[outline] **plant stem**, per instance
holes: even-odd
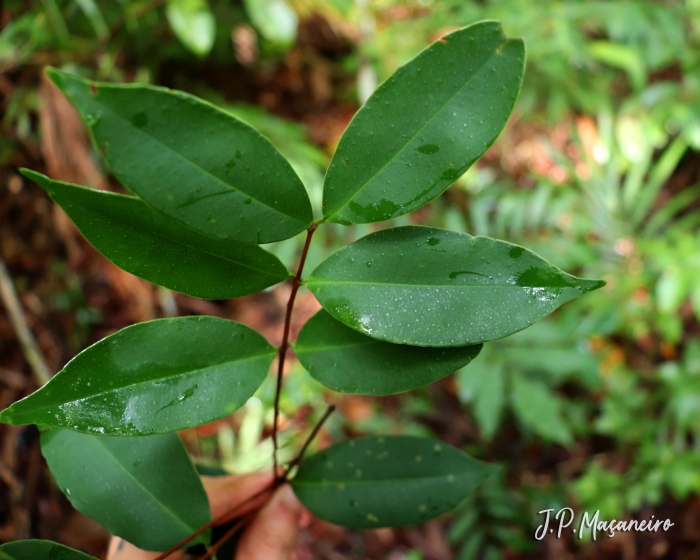
[[[301,281],[301,277],[312,237],[317,227],[317,223],[312,223],[307,232],[307,236],[301,256],[297,272],[294,278],[290,295],[287,306],[284,327],[282,342],[279,350],[278,363],[277,381],[274,404],[274,414],[272,438],[273,442],[273,471],[277,480],[281,481],[284,480],[284,475],[278,475],[278,462],[277,458],[278,444],[277,434],[278,430],[279,402],[283,380],[283,372],[285,360],[289,344],[289,334],[291,322],[291,317],[295,299]]]
[[[227,511],[216,519],[214,519],[176,544],[167,551],[159,555],[153,560],[164,560],[172,554],[176,552],[182,547],[215,525],[221,525],[231,520],[239,509],[265,494],[275,490],[280,484],[275,480],[269,485]]]
[[[288,475],[292,468],[300,464],[308,447],[315,437],[327,419],[334,411],[336,407],[335,405],[330,405],[322,417],[317,423],[310,434],[296,458],[290,462],[284,476],[286,481]]]
[[[217,553],[220,548],[244,526],[252,519],[254,512],[252,512],[244,516],[229,529],[216,543],[212,545],[206,553],[196,560],[207,560]]]

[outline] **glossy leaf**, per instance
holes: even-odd
[[[171,27],[184,46],[198,56],[203,56],[209,53],[214,45],[216,20],[206,0],[168,0],[166,7],[166,16]]]
[[[0,421],[15,424],[35,424],[70,428],[79,432],[106,435],[136,436],[167,432],[200,425],[231,414],[250,398],[264,380],[276,350],[257,332],[241,324],[213,317],[182,317],[140,323],[124,329],[98,342],[78,355],[44,387],[0,413]]]
[[[427,521],[456,507],[483,479],[494,471],[494,467],[469,457],[461,451],[437,440],[407,436],[378,436],[346,441],[332,446],[307,459],[292,482],[292,486],[297,496],[311,512],[327,521],[352,528],[400,527]]]
[[[57,543],[44,540],[35,540],[30,540],[15,541],[0,545],[0,560],[96,560],[94,557]]]
[[[56,482],[77,510],[101,523],[110,533],[123,538],[140,548],[153,551],[166,550],[211,520],[207,495],[180,439],[175,433],[141,438],[100,437],[61,429],[53,429],[41,435],[42,451]],[[208,538],[206,534],[197,540],[206,543]]]
[[[289,164],[267,140],[248,125],[208,103],[186,93],[145,85],[119,85],[93,82],[50,68],[46,73],[77,108],[88,125],[96,144],[120,180],[132,191],[156,209],[208,235],[249,243],[267,243],[292,237],[307,228],[312,220],[311,206],[304,186]]]
[[[408,226],[375,232],[340,250],[318,266],[306,282],[327,312],[347,325],[374,338],[396,343],[423,346],[458,346],[478,343],[507,336],[527,327],[568,301],[604,285],[603,281],[579,279],[563,272],[530,251],[515,245],[485,237],[477,237],[428,227]]]
[[[285,280],[290,274],[278,258],[260,247],[206,236],[154,210],[138,198],[90,189],[50,179],[38,173],[23,168],[23,174],[40,185],[66,212],[89,241],[104,255],[124,270],[170,289],[193,296],[208,299],[226,299],[254,293]]]
[[[429,47],[380,86],[354,118],[341,139],[329,168],[324,189],[324,214],[330,222],[361,223],[382,221],[413,211],[441,194],[483,154],[501,132],[512,110],[522,82],[525,55],[523,40],[506,40],[498,21],[484,21],[447,35]]]
[[[453,348],[430,348],[393,344],[376,340],[358,332],[331,317],[326,311],[321,310],[304,325],[293,348],[299,360],[315,379],[327,387],[340,392],[373,395],[386,395],[405,391],[431,383],[461,368],[473,359],[481,349],[481,345],[465,346]]]

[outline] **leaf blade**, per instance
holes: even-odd
[[[44,433],[41,438],[42,452],[57,483],[77,510],[101,523],[110,532],[145,550],[165,550],[210,521],[211,517],[206,493],[181,441],[175,433],[141,438],[99,437],[58,428]],[[203,536],[198,542],[207,542]]]
[[[64,210],[91,244],[116,265],[137,276],[179,292],[206,299],[226,299],[251,294],[283,281],[289,276],[289,272],[278,258],[260,247],[209,237],[155,211],[138,198],[89,189],[76,185],[52,180],[45,176],[27,169],[21,169],[22,174],[40,185]]]
[[[195,426],[229,415],[246,402],[264,380],[276,350],[258,333],[238,323],[212,317],[181,317],[173,319],[160,319],[127,327],[90,347],[77,356],[45,386],[0,413],[0,421],[15,424],[36,424],[66,428],[83,433],[116,436],[139,436],[168,432]]]
[[[57,543],[45,540],[30,539],[28,540],[14,541],[0,545],[0,560],[96,560],[94,557]]]
[[[188,94],[159,87],[132,84],[125,85],[91,82],[55,69],[48,69],[47,74],[76,107],[87,124],[94,140],[117,177],[133,192],[157,210],[207,235],[254,244],[267,243],[290,238],[308,228],[313,218],[308,195],[298,176],[270,142],[242,121],[206,102]]]
[[[308,458],[301,466],[297,475],[291,483],[296,495],[305,506],[316,515],[330,522],[353,528],[399,527],[427,521],[455,507],[487,476],[493,472],[494,467],[471,458],[459,450],[436,440],[407,436],[374,436],[338,443]]]
[[[604,282],[576,278],[563,272],[530,251],[506,242],[420,226],[407,226],[375,232],[340,250],[318,266],[305,282],[329,314],[354,329],[374,338],[400,344],[441,347],[476,344],[507,336],[527,327],[566,302],[603,286]]]
[[[299,360],[315,379],[327,387],[339,392],[372,395],[388,395],[410,390],[431,383],[452,373],[465,365],[479,354],[481,345],[444,349],[397,345],[379,341],[357,332],[334,319],[322,309],[303,326],[293,349]]]
[[[324,188],[324,214],[328,221],[349,224],[381,221],[411,212],[438,196],[478,159],[495,140],[507,121],[519,92],[524,71],[524,45],[521,40],[506,40],[498,22],[486,21],[455,31],[429,47],[380,86],[355,116],[341,139],[328,171]]]

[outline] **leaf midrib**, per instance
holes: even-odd
[[[574,286],[520,286],[516,284],[489,284],[467,285],[420,284],[393,283],[391,282],[371,282],[337,281],[321,281],[308,279],[305,284],[311,289],[313,285],[358,285],[379,286],[398,287],[421,288],[460,288],[464,289],[479,288],[511,288],[520,290],[531,289],[562,289],[566,288],[577,289],[581,288]]]
[[[271,206],[257,198],[252,194],[246,192],[228,183],[178,152],[158,138],[142,129],[139,129],[132,125],[130,121],[106,104],[98,102],[99,106],[105,108],[110,114],[114,115],[128,125],[129,128],[135,132],[149,138],[162,146],[181,160],[222,185],[227,189],[248,196],[258,204],[265,207],[282,216],[285,216],[295,221],[305,224],[306,222],[292,215]],[[233,116],[226,114],[228,117],[236,119]],[[101,90],[105,86],[99,86]],[[198,203],[197,199],[193,204]],[[252,130],[257,133],[253,128]]]
[[[240,359],[226,361],[216,365],[190,370],[184,373],[177,373],[160,377],[137,382],[115,387],[111,387],[108,391],[97,392],[69,400],[52,401],[53,404],[42,404],[31,409],[26,409],[20,412],[25,414],[32,411],[40,410],[48,406],[62,405],[70,403],[83,401],[100,396],[109,395],[125,389],[153,383],[178,377],[192,376],[204,371],[218,367],[224,367],[230,364],[238,363],[253,360],[264,357],[268,355],[273,356],[275,352],[274,347],[271,350],[266,352]]]
[[[441,106],[434,112],[426,122],[391,158],[360,187],[344,200],[335,212],[327,217],[328,221],[340,213],[347,205],[352,200],[362,191],[408,147],[423,130],[432,123],[436,116],[446,108],[463,90],[475,78],[492,59],[497,52],[509,39],[505,38],[494,51],[461,87]]]
[[[351,343],[342,345],[320,346],[307,346],[295,344],[293,348],[296,354],[312,353],[324,351],[348,348],[368,346],[370,345],[379,344],[384,341],[376,340],[372,340],[365,342]]]
[[[106,446],[99,436],[95,438],[95,439],[110,457],[112,457],[117,465],[142,489],[147,496],[150,496],[157,505],[185,529],[188,534],[194,532],[198,527],[190,526],[158,499],[139,479],[135,477],[115,455]],[[211,519],[211,514],[208,518]]]
[[[193,250],[234,264],[263,274],[267,276],[274,277],[274,275],[270,272],[239,261],[233,260],[226,256],[220,255],[191,244],[173,238],[153,230],[148,227],[141,227],[143,231],[147,232],[156,237],[167,240],[173,243]],[[128,199],[141,204],[146,204],[135,197],[131,197],[114,193],[108,193]],[[136,229],[140,229],[140,224],[136,224],[125,218],[122,222]],[[219,239],[208,236],[213,241],[220,241]],[[273,257],[275,256],[261,248],[260,249]],[[187,228],[192,229],[188,224],[181,224]],[[201,232],[194,231],[195,234],[206,235]],[[288,277],[285,274],[280,281]],[[257,245],[252,245],[249,247],[260,247]]]
[[[418,481],[436,479],[444,479],[448,476],[461,477],[468,476],[472,473],[452,473],[444,473],[437,475],[430,475],[409,477],[397,478],[386,478],[364,479],[360,480],[353,478],[349,480],[329,479],[324,483],[323,481],[307,481],[295,479],[292,482],[293,485],[307,486],[316,486],[328,488],[340,484],[347,486],[358,486],[375,484],[380,483],[402,483],[413,480]],[[452,482],[447,483],[452,484]]]

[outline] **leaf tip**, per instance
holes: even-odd
[[[607,285],[607,282],[604,280],[590,280],[584,279],[580,281],[579,286],[581,290],[582,294],[584,294],[595,291]]]
[[[0,412],[0,423],[11,424],[12,424],[11,411],[11,407],[9,407]]]

